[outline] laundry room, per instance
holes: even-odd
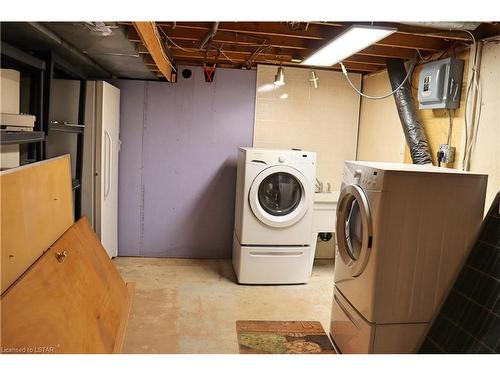
[[[255,371],[266,372],[268,360],[275,371],[304,372],[307,364],[326,371],[368,370],[376,365],[401,373],[395,359],[402,358],[421,372],[440,366],[472,371],[500,366],[500,49],[500,14],[490,14],[484,9],[441,16],[372,13],[369,7],[360,13],[352,4],[340,12],[327,4],[307,11],[292,7],[282,14],[276,4],[265,18],[256,8],[246,15],[242,10],[220,14],[201,2],[197,11],[178,5],[156,11],[126,1],[118,14],[110,4],[88,9],[84,16],[68,8],[55,17],[35,3],[26,15],[14,7],[0,17],[1,59],[0,109],[1,283],[0,367],[14,371],[45,358],[81,360],[81,372],[97,371],[89,357],[134,373],[154,364],[190,372],[234,372],[252,362]],[[87,357],[75,354],[121,354]],[[41,354],[27,357],[12,354]]]

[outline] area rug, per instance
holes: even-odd
[[[320,322],[316,321],[236,321],[236,327],[240,354],[336,354],[335,350],[331,343]]]

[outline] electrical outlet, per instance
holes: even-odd
[[[440,144],[438,149],[438,153],[442,152],[443,156],[441,162],[444,163],[453,163],[454,161],[455,151],[455,147],[452,147],[448,144]]]

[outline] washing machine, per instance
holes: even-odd
[[[342,185],[337,208],[336,235],[338,243],[334,273],[335,284],[332,308],[330,332],[332,338],[340,351],[346,353],[410,353],[415,352],[448,293],[467,256],[478,233],[483,215],[487,176],[479,174],[431,166],[405,164],[347,161],[345,165]]]
[[[234,235],[233,240],[233,265],[239,282],[246,284],[281,284],[304,283],[308,281],[312,268],[313,254],[311,254],[312,225],[316,162],[316,153],[297,150],[281,150],[250,148],[241,147],[239,151],[237,170]]]

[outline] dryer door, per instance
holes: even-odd
[[[350,268],[352,277],[359,276],[365,268],[369,257],[372,244],[372,224],[371,215],[367,198],[362,188],[354,184],[344,186],[340,194],[337,209],[336,233],[338,244],[338,251],[342,262]]]
[[[249,202],[253,213],[259,220],[267,225],[274,227],[285,227],[290,226],[299,221],[305,214],[309,208],[310,194],[306,178],[297,170],[288,166],[274,166],[265,169],[255,178],[250,189],[249,196]]]

